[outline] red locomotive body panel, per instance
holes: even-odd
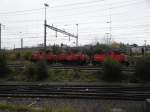
[[[103,62],[105,60],[106,56],[105,54],[98,54],[94,55],[93,61],[98,62]]]
[[[93,60],[94,62],[98,62],[99,63],[104,62],[104,61],[107,57],[111,57],[110,58],[117,61],[121,63],[127,62],[127,57],[125,55],[118,53],[114,52],[110,52],[107,54],[98,54],[94,55]]]
[[[57,61],[66,61],[66,54],[60,54],[58,55],[57,56]]]
[[[121,63],[127,62],[127,57],[125,55],[118,53],[112,52],[111,51],[110,56],[112,59],[117,61]]]
[[[36,52],[32,54],[32,60],[35,61],[42,61],[46,59],[46,56],[44,52]]]
[[[66,57],[66,61],[79,62],[86,61],[88,58],[83,54],[68,54]]]
[[[55,62],[57,57],[56,56],[56,55],[49,53],[47,53],[46,56],[46,60],[50,62]]]
[[[78,61],[78,56],[75,54],[67,54],[66,57],[66,61],[70,62],[77,61]]]
[[[89,61],[88,57],[84,54],[80,54],[79,59],[81,61]]]

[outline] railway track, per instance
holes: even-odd
[[[75,99],[73,98],[86,99],[106,99],[123,100],[136,100],[140,101],[150,98],[150,86],[108,86],[104,85],[106,86],[82,85],[0,85],[0,97],[29,97],[34,98],[32,97],[43,98],[68,98]]]
[[[48,67],[52,69],[61,70],[70,70],[75,69],[87,71],[103,71],[103,66],[102,65],[98,66],[71,66],[67,65],[69,66],[65,65],[66,66],[58,65],[49,65]],[[124,67],[123,66],[122,71],[128,72],[132,72],[131,73],[135,71],[135,67],[133,66],[129,66],[131,67]],[[22,64],[8,64],[9,67],[14,68],[23,68],[26,66]]]
[[[75,69],[89,71],[103,71],[103,66],[48,66],[52,69],[57,69],[61,70],[70,69]],[[123,66],[122,71],[134,72],[135,70],[135,68],[131,67],[124,67]]]

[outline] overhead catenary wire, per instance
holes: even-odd
[[[1,12],[0,15],[7,14],[11,14],[9,15],[13,14],[16,15],[14,14],[18,15],[22,15],[31,14],[35,14],[37,11],[41,11],[42,10],[43,12],[44,8],[39,8],[41,9],[36,9],[24,10],[20,11],[8,12]],[[146,3],[143,1],[135,2],[131,1],[134,3],[120,4],[122,5],[119,4],[118,6],[110,7],[110,9],[118,8],[121,7],[121,8],[125,6],[129,6],[132,5],[130,6],[138,4],[144,2],[142,3]],[[97,9],[101,12],[102,11],[104,11],[108,10],[108,8],[105,8],[103,9]],[[88,14],[90,12],[88,9]],[[93,12],[96,11],[95,9]],[[65,16],[64,14],[63,17]],[[134,0],[136,1],[138,0]],[[80,14],[79,12],[78,14]],[[74,13],[73,15],[75,15]],[[70,16],[72,16],[71,14]],[[36,12],[35,13],[35,11],[36,11]],[[38,12],[38,13],[39,13],[40,12]],[[84,13],[85,13],[85,12],[84,11]],[[82,13],[81,14],[82,16]]]
[[[130,7],[136,5],[141,5],[142,3],[146,4],[145,1],[140,1],[138,2],[139,1],[131,3],[121,4],[117,6],[113,6],[108,8],[109,7],[105,8],[101,8],[103,9],[99,8],[95,10],[96,9],[92,10],[87,9],[89,8],[85,8],[85,10],[84,10],[79,13],[79,12],[68,14],[67,15],[63,14],[63,17],[68,17],[73,15],[78,16],[76,15],[80,15],[84,14],[82,15],[86,14],[96,12],[96,11],[103,12],[109,9],[113,10],[119,8]],[[67,10],[65,11],[69,11],[71,10]],[[57,15],[57,17],[61,17],[59,16]],[[77,7],[77,9],[78,9],[78,8]],[[62,12],[62,11],[61,10],[61,12]],[[61,14],[61,13],[60,12],[60,14]],[[53,14],[53,16],[54,16],[54,15]]]
[[[24,12],[30,12],[31,14],[31,11],[35,11],[44,10],[42,9],[33,9],[29,10],[25,10],[21,11],[9,12],[0,13],[1,14],[10,14],[23,13],[24,15]],[[130,3],[127,4],[122,4],[121,7],[122,7],[122,5],[124,6],[125,5],[125,6],[128,5],[132,4],[130,5],[136,4],[136,2],[132,3],[128,4]],[[110,7],[112,9],[117,7]],[[103,9],[105,10],[109,9],[107,8]],[[142,2],[137,2],[137,3],[141,3]],[[95,10],[94,9],[94,11],[95,11]],[[101,11],[102,11],[102,10],[101,9]]]
[[[0,15],[15,14],[18,14],[31,13],[39,11],[44,10],[44,8],[39,8],[35,9],[30,9],[17,11],[5,12],[0,12]],[[61,5],[53,7],[49,7],[52,8],[54,8],[59,7],[57,8],[64,7],[66,8],[66,6],[78,5],[76,4],[80,5],[84,5],[87,4],[91,5],[91,3],[97,3],[105,0],[94,0],[96,1],[84,2],[77,3],[67,4]],[[129,1],[123,1],[125,2],[120,2],[122,3],[127,2]],[[113,4],[108,4],[111,5]],[[133,0],[135,1],[137,0]],[[116,4],[115,2],[114,4]],[[62,10],[62,9],[61,8],[61,10]]]
[[[136,30],[137,28],[137,31],[139,27],[139,29],[150,27],[148,26],[144,26],[140,25],[142,26],[136,26],[138,25],[133,26],[129,25],[131,26],[124,25],[122,26],[112,26],[113,31],[115,30],[119,31],[117,30],[121,30],[123,31],[124,29],[124,32],[126,28],[128,29],[132,29],[130,30],[134,29]],[[82,22],[83,22],[85,29],[87,26],[87,28],[90,26],[91,26],[93,25],[90,25],[88,24],[101,23],[98,21],[87,22],[81,21]],[[96,28],[97,30],[98,31],[94,30],[97,31],[94,33],[98,33],[99,30],[107,29],[109,27],[105,26],[107,27],[95,27],[93,26],[93,28]],[[21,23],[28,23],[29,21],[24,22],[26,21],[24,20],[21,22],[20,20],[20,24],[24,25]],[[81,33],[82,36],[84,30],[82,29],[81,29],[80,33]],[[14,15],[17,14],[21,14],[21,12],[16,12],[18,13],[14,13]],[[15,30],[18,30],[20,29],[18,28],[15,29],[15,27],[17,25],[14,25],[14,28]],[[100,16],[102,15],[98,16],[97,15],[97,19],[103,16],[104,15]],[[40,26],[39,24],[39,26],[39,27],[35,28],[32,29],[37,29],[41,27]],[[122,5],[126,5],[130,3],[125,3],[127,4],[119,4]],[[23,11],[22,15],[27,15],[25,14],[24,13],[24,12]],[[144,2],[141,2],[137,1],[139,3],[137,4],[142,3]],[[132,2],[134,4],[129,4],[132,6],[135,4]],[[13,20],[12,23],[15,24],[15,20],[14,22]],[[5,35],[7,35],[7,31],[6,30]],[[31,35],[29,34],[24,34],[25,36],[27,35]],[[94,11],[96,10],[94,10],[89,13],[92,13]],[[41,25],[43,24],[42,22],[42,18],[41,21]],[[11,23],[11,21],[8,22],[10,25]],[[72,16],[76,16],[76,15],[72,15],[72,12],[71,14]],[[28,28],[28,30],[29,30],[33,28]],[[144,34],[148,32],[142,32]],[[83,29],[82,24],[81,22],[81,27],[82,27]],[[19,27],[22,28],[26,26],[21,26],[23,27]],[[33,24],[35,22],[33,19]],[[28,24],[32,24],[32,20],[31,22],[30,20],[31,23]],[[69,30],[69,28],[67,29],[66,27],[66,30]],[[34,35],[39,35],[38,33]],[[77,15],[82,15],[83,14],[79,14]],[[40,20],[39,21],[38,25],[39,23],[40,24]],[[63,21],[61,22],[65,21],[65,20],[61,20]],[[102,21],[102,23],[104,22],[106,21]],[[103,24],[99,24],[99,26],[101,25]],[[10,12],[8,15],[10,14],[11,16]],[[130,20],[126,21],[129,22],[129,21]],[[87,33],[90,34],[90,32]],[[133,31],[132,35],[134,33]],[[83,17],[85,16],[80,16]],[[8,31],[10,30],[9,28]],[[92,29],[91,32],[93,31]],[[75,6],[77,6],[76,4]],[[106,9],[108,9],[107,7]],[[58,17],[57,15],[56,17]],[[66,18],[66,22],[67,20]],[[7,20],[6,22],[7,24]],[[91,29],[92,27],[90,27]],[[100,35],[99,33],[98,35]],[[17,21],[16,22],[17,24]]]
[[[134,33],[135,32],[121,33],[115,34],[117,33],[113,34],[113,36],[117,35],[115,36],[119,35],[121,36],[128,35],[134,35],[134,36],[137,35],[143,35],[143,33],[150,33],[150,31],[139,31],[141,32],[137,31],[135,35]],[[22,38],[33,39],[42,39],[42,35],[40,36],[41,35],[37,36],[29,36],[31,37],[27,36],[26,36]],[[92,35],[91,34],[89,33],[88,35],[88,32],[84,32],[86,33],[81,33],[80,36]],[[21,38],[13,37],[14,38],[11,37],[9,38],[4,38],[6,39],[10,39],[7,41],[10,41],[12,39],[19,39]],[[54,37],[55,39],[55,35],[48,35],[48,37],[51,36],[49,37]],[[57,37],[63,37],[65,36],[60,36],[60,35]],[[96,33],[95,31],[95,35],[96,34],[99,32]],[[94,33],[93,33],[92,33],[93,36]],[[103,34],[103,33],[102,32],[102,34]]]
[[[103,16],[104,16],[104,15],[103,14]],[[100,16],[99,15],[99,17],[100,17]]]
[[[21,20],[19,21],[9,21],[7,22],[11,24],[11,22],[15,24],[15,23],[19,22],[17,23],[23,23],[30,22],[28,23],[33,22],[34,23],[35,21],[36,25],[38,24],[40,27],[43,23],[41,21],[43,20],[37,20],[37,21],[31,20]],[[88,24],[99,23],[103,23],[106,21],[92,21],[88,22],[81,22],[78,24],[82,25],[86,24],[84,25]],[[135,23],[137,19],[136,17],[133,19],[129,20],[129,21],[133,20]],[[63,26],[64,26],[65,22],[64,24],[58,24],[56,25]],[[66,24],[69,26],[75,25],[73,24]],[[142,17],[147,17],[147,20],[150,16],[144,16]],[[36,22],[40,22],[39,23],[38,23]],[[21,27],[23,27],[22,25]],[[28,26],[29,26],[29,25],[28,24]]]
[[[106,5],[104,6],[108,5],[106,6],[112,6],[118,4],[122,4],[136,1],[140,1],[138,0],[131,0],[133,1],[129,0],[125,1],[121,2],[123,1],[119,2],[107,3],[105,3],[105,0],[97,0],[88,2],[84,2],[80,3],[82,2],[78,3],[64,4],[60,5],[56,5],[52,7],[50,7],[52,11],[53,10],[64,10],[61,8],[67,8],[68,9],[69,8],[82,6],[80,7],[83,8],[88,7],[93,5],[96,6],[96,5],[100,6],[103,5],[102,6]],[[102,4],[103,2],[105,4]]]
[[[21,14],[30,13],[34,13],[38,11],[45,10],[42,8],[38,8],[40,9],[36,9],[24,10],[18,11],[6,12],[0,12],[0,15],[4,15],[13,14]]]
[[[149,31],[141,30],[132,30],[129,32],[127,32],[132,34],[139,33],[145,33],[143,34],[148,33],[149,33]],[[95,33],[100,34],[104,34],[104,32],[99,32],[102,30],[98,30],[93,33],[87,32],[89,31],[85,32],[80,32],[80,35],[87,34],[97,34]],[[37,33],[33,34],[26,34],[25,36],[22,37],[27,37],[29,35],[32,37],[36,37],[35,38],[37,37],[41,38],[39,36],[40,34],[41,36],[42,39],[42,36],[39,32],[39,34]],[[18,36],[18,34],[9,34],[7,35],[3,35],[3,37],[6,37],[11,36],[10,39],[12,36]],[[116,33],[118,32],[114,32],[114,31],[113,29],[113,33]],[[33,35],[38,35],[38,36],[31,36]],[[117,31],[119,30],[114,30]],[[123,29],[122,31],[124,31]],[[15,37],[17,38],[19,37]],[[55,36],[56,38],[56,35]],[[6,39],[7,38],[5,38],[5,39]]]

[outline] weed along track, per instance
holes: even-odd
[[[106,99],[125,100],[133,100],[137,101],[138,100],[140,101],[145,100],[145,99],[150,97],[150,91],[149,86],[101,86],[81,85],[83,86],[77,85],[0,85],[0,97],[28,97],[51,98],[68,98],[75,99],[73,98],[82,99]]]

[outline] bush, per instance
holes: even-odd
[[[74,74],[73,77],[73,78],[77,80],[80,79],[80,70],[77,68],[73,69]]]
[[[104,70],[103,77],[104,81],[113,82],[118,82],[122,80],[121,65],[120,63],[116,61],[111,59],[112,58],[107,58],[104,62]]]
[[[7,61],[5,55],[0,55],[0,77],[6,77],[4,76],[8,75],[9,71],[10,71],[8,65],[7,66]]]
[[[42,61],[40,62],[38,62],[36,68],[36,79],[37,81],[41,81],[47,79],[48,77],[48,68],[46,62]]]
[[[150,57],[146,56],[143,57],[138,60],[137,61],[135,69],[136,69],[135,74],[134,74],[137,80],[142,82],[146,82],[150,81]]]
[[[30,63],[29,62],[26,66],[26,67],[23,74],[24,74],[28,82],[29,81],[35,81],[36,79],[36,69],[34,64]]]
[[[32,52],[28,52],[30,51],[26,52],[25,52],[23,56],[25,60],[30,60],[32,55]]]
[[[15,56],[16,54],[16,59],[20,59],[21,57],[21,53],[20,52],[16,52]]]
[[[16,60],[16,55],[14,53],[10,53],[7,55],[7,59],[10,61],[12,61]]]

